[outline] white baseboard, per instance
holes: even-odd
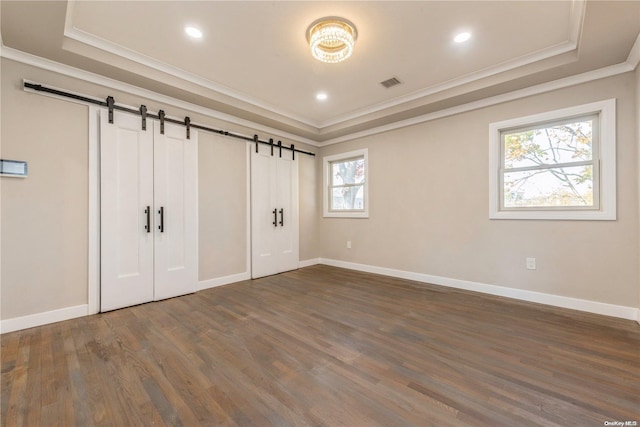
[[[88,304],[81,305],[54,310],[15,318],[2,320],[0,323],[0,333],[6,333],[21,330],[43,325],[71,319],[84,316],[88,314]]]
[[[251,276],[249,272],[245,272],[237,274],[201,281],[198,284],[198,291],[199,291],[219,286],[221,286],[237,282],[251,279]]]
[[[321,263],[321,258],[313,258],[315,259],[311,259],[299,261],[298,268],[302,268],[311,266],[316,265]]]
[[[320,263],[327,265],[378,274],[427,283],[478,292],[532,302],[604,315],[631,320],[637,320],[640,324],[640,309],[634,307],[622,306],[562,296],[518,289],[438,276],[380,267],[337,260],[320,258]]]
[[[0,321],[0,333],[6,333],[25,329],[71,319],[95,313],[90,313],[88,304],[81,305],[54,310]],[[247,272],[239,274],[198,282],[198,290],[202,290],[214,287],[250,279],[250,274]]]
[[[330,259],[317,258],[298,262],[300,268],[321,264],[378,274],[460,289],[473,291],[527,301],[599,314],[636,321],[640,324],[640,308],[615,305],[586,300],[486,284],[425,274]],[[74,306],[0,321],[0,330],[2,334],[80,317],[90,314],[88,304]],[[246,272],[199,282],[198,291],[250,279],[250,273]]]

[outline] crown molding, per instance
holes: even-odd
[[[578,51],[586,7],[586,0],[573,0],[569,18],[569,28],[566,41],[459,77],[424,88],[402,96],[348,113],[335,118],[320,122],[300,116],[203,77],[145,55],[76,28],[73,23],[75,0],[70,0],[67,5],[65,21],[64,36],[69,39],[166,74],[226,96],[242,103],[263,109],[311,127],[319,129],[318,133],[322,135],[322,129],[341,124],[405,104],[422,98],[469,84],[571,52]],[[67,45],[65,49],[73,52],[73,46]]]
[[[640,63],[640,34],[638,34],[638,36],[635,41],[634,44],[631,49],[626,61],[633,69],[636,69]]]
[[[78,29],[74,28],[63,33],[65,37],[72,40],[106,52],[113,55],[171,76],[223,95],[246,105],[247,104],[279,115],[311,127],[317,128],[317,123],[287,111],[215,82],[166,63],[162,62],[119,45],[100,38]],[[62,47],[69,52],[77,53],[70,44],[66,43]],[[101,62],[98,58],[91,58]],[[112,63],[111,66],[118,66]]]
[[[152,100],[162,104],[182,109],[208,117],[248,128],[283,138],[317,147],[319,142],[310,139],[228,114],[219,112],[215,110],[171,97],[93,73],[40,57],[2,45],[0,51],[0,57],[77,79]]]
[[[579,48],[587,2],[583,0],[573,0],[569,20],[569,30],[566,41],[495,65],[440,83],[425,88],[375,105],[358,110],[346,115],[319,123],[317,127],[321,129],[339,124],[387,109],[391,108],[431,95],[475,82],[503,73],[571,52],[577,52]]]
[[[579,46],[579,43],[582,32],[586,10],[586,0],[573,0],[572,7],[570,14],[570,23],[568,39],[571,42]]]
[[[317,127],[317,123],[308,119],[251,96],[180,68],[155,59],[77,28],[73,24],[73,14],[76,1],[70,0],[67,4],[64,29],[64,37],[136,63],[177,78],[224,95],[246,104],[260,108],[312,127]],[[74,51],[71,46],[63,44],[63,49]]]
[[[632,71],[637,68],[640,61],[640,34],[636,40],[625,62],[600,69],[518,90],[427,114],[322,141],[322,129],[315,130],[317,138],[312,139],[264,125],[248,120],[164,95],[70,66],[7,47],[0,43],[0,57],[5,58],[117,90],[147,98],[165,104],[170,105],[229,123],[235,124],[316,147],[327,146],[397,129],[517,99]],[[584,14],[584,1],[577,0],[572,11],[572,40],[579,40]],[[570,49],[570,45],[565,43],[561,46],[556,46],[556,54],[561,50]]]
[[[456,78],[392,99],[342,116],[338,118],[322,122],[317,125],[320,129],[336,125],[387,109],[395,107],[432,95],[469,84],[491,77],[547,59],[577,50],[577,44],[570,42],[566,42],[531,54],[526,55]]]
[[[400,121],[386,125],[373,128],[322,141],[317,141],[240,118],[144,89],[96,74],[0,45],[0,57],[5,58],[60,74],[153,100],[163,104],[170,105],[209,117],[249,128],[316,147],[323,147],[394,130],[502,103],[511,101],[584,83],[633,71],[637,66],[638,57],[640,57],[640,43],[637,39],[628,60],[622,63],[518,90]]]
[[[633,71],[635,67],[627,62],[617,64],[572,76],[514,91],[475,101],[404,120],[331,139],[321,142],[321,147],[345,142],[418,124],[475,110],[507,102],[580,84]]]

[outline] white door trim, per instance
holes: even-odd
[[[246,274],[248,275],[247,279],[251,279],[252,275],[252,244],[251,221],[251,149],[252,145],[249,141],[245,143],[246,148],[245,152],[246,154],[245,158],[246,164]]]
[[[88,117],[89,120],[88,157],[89,170],[88,175],[88,252],[88,288],[87,293],[88,299],[87,314],[97,314],[100,310],[100,165],[100,147],[99,143],[100,137],[99,117],[101,108],[96,106],[89,106]]]

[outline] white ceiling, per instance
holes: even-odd
[[[525,1],[501,2],[469,1],[304,2],[282,1],[199,1],[195,2],[141,1],[15,2],[2,0],[2,40],[4,45],[208,107],[305,137],[318,142],[455,105],[626,61],[640,32],[640,2]],[[321,16],[341,16],[353,22],[359,31],[354,55],[344,63],[324,65],[311,57],[304,33],[310,23]],[[204,38],[194,41],[183,34],[187,23],[203,30]],[[472,40],[463,44],[453,43],[453,36],[464,29],[473,33]],[[387,90],[378,83],[395,76],[403,83]],[[321,102],[314,97],[319,90],[328,93],[328,100]]]

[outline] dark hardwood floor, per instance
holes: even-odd
[[[640,421],[640,325],[632,322],[324,266],[315,266],[276,276],[233,284],[182,297],[2,335],[2,426],[329,426],[497,426],[557,425],[603,426],[606,421]]]

